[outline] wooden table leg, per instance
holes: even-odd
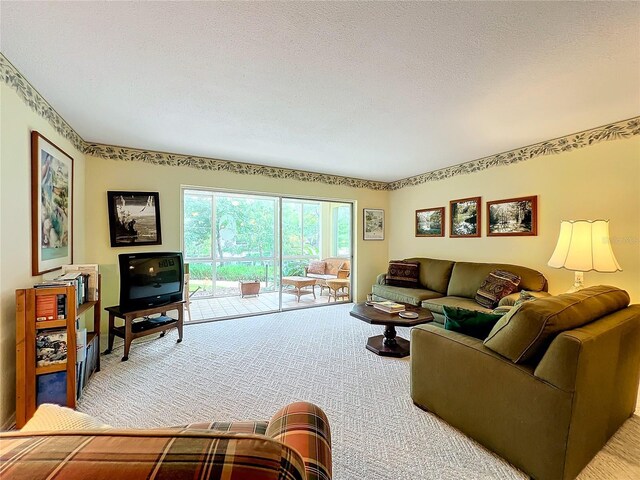
[[[109,313],[109,318],[108,323],[109,321],[108,332],[108,347],[106,351],[103,353],[107,354],[111,353],[113,348],[115,334],[114,330],[115,322],[115,316],[113,313]]]
[[[124,352],[124,356],[122,357],[122,361],[127,361],[128,359],[131,344],[132,340],[132,328],[133,318],[129,315],[125,315],[125,335]]]
[[[178,337],[177,343],[178,343],[182,342],[183,336],[184,311],[184,305],[180,305],[178,309],[178,319],[177,325],[178,333],[179,339]]]

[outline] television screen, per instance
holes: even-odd
[[[120,271],[120,307],[124,310],[142,309],[178,301],[182,299],[184,280],[183,261],[181,252],[151,252],[147,253],[123,254],[119,255]]]

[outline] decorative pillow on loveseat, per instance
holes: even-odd
[[[445,306],[443,308],[445,318],[444,329],[454,331],[483,340],[486,338],[498,320],[502,318],[503,314],[488,313],[456,307]]]
[[[502,298],[516,291],[521,279],[518,275],[502,270],[495,270],[487,276],[476,293],[475,299],[478,304],[486,308],[491,309],[495,308]]]
[[[593,286],[575,292],[542,298],[524,303],[514,308],[497,322],[484,342],[486,347],[516,363],[524,362],[532,358],[552,341],[555,336],[564,331],[574,329],[628,306],[630,298],[626,291],[610,286]]]
[[[308,266],[307,271],[307,273],[318,274],[324,274],[325,272],[326,266],[326,262],[324,261],[311,261]]]
[[[388,271],[386,277],[386,285],[401,287],[406,287],[415,288],[419,287],[419,263],[406,261],[389,261]]]

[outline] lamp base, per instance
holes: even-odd
[[[569,293],[573,293],[580,290],[584,288],[584,276],[583,272],[578,271],[574,271],[574,283],[572,287],[566,292]]]

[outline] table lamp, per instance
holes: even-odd
[[[547,265],[556,268],[564,268],[575,272],[575,282],[569,292],[574,292],[583,288],[583,271],[593,271],[611,273],[622,270],[615,257],[611,247],[609,235],[609,220],[572,220],[566,221],[562,220],[556,247]]]

